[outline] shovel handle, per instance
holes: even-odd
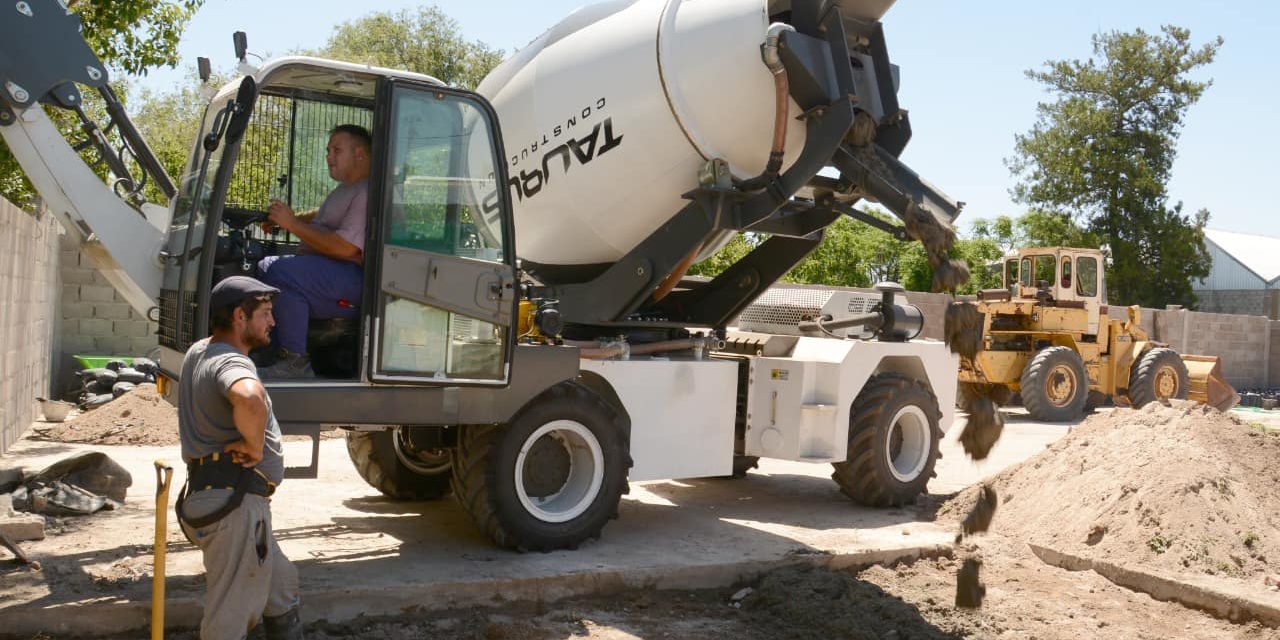
[[[159,640],[163,637],[165,588],[165,568],[167,529],[167,510],[168,496],[174,469],[159,459],[154,462],[157,482],[156,497],[156,511],[153,582],[152,587],[152,613],[151,640]]]

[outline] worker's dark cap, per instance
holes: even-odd
[[[230,276],[217,283],[211,291],[210,308],[214,310],[238,305],[248,298],[258,298],[278,294],[279,290],[251,277],[243,276]]]

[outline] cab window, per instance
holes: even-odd
[[[1005,261],[1005,268],[1003,282],[1004,288],[1010,288],[1017,282],[1018,270],[1018,261],[1015,259],[1010,259]]]
[[[1038,287],[1041,281],[1051,284],[1055,281],[1056,261],[1053,256],[1043,255],[1041,256],[1035,256],[1034,277],[1034,281],[1032,284]]]
[[[1031,280],[1032,272],[1032,262],[1030,258],[1023,258],[1020,263],[1019,282],[1024,287],[1030,287],[1032,284]]]
[[[1070,289],[1072,285],[1072,265],[1070,257],[1066,258],[1063,258],[1061,265],[1061,281],[1060,286],[1065,289]]]
[[[1096,257],[1080,257],[1076,259],[1077,275],[1077,293],[1080,295],[1090,297],[1097,295],[1098,291],[1098,263]]]

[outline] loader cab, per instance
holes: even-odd
[[[338,183],[330,177],[325,154],[331,131],[338,125],[357,124],[371,132],[372,144],[361,297],[333,300],[347,318],[324,317],[311,310],[306,344],[317,378],[280,384],[506,385],[514,342],[511,324],[516,307],[514,236],[502,153],[496,116],[487,102],[473,93],[452,89],[427,76],[313,58],[291,57],[268,62],[254,74],[227,85],[210,101],[175,199],[160,310],[162,365],[169,372],[179,371],[182,352],[209,333],[207,304],[212,286],[230,275],[260,276],[258,264],[265,257],[297,255],[305,243],[288,233],[263,230],[270,200],[282,200],[298,213],[318,208]],[[260,366],[271,364],[272,349],[253,353]]]
[[[1022,249],[1005,259],[1003,273],[1005,288],[1009,289],[1015,298],[1042,300],[1059,306],[1078,307],[1086,310],[1088,317],[1088,335],[1097,335],[1105,302],[1104,259],[1101,250],[1058,247]]]

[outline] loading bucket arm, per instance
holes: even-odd
[[[125,112],[122,104],[109,86],[108,71],[80,35],[80,18],[56,0],[28,0],[0,7],[0,135],[48,207],[99,270],[136,310],[146,315],[155,305],[163,271],[159,256],[170,221],[170,208],[148,203],[141,194],[150,179],[169,200],[176,192],[172,181]],[[74,112],[85,140],[72,144],[45,112],[44,105]],[[109,122],[101,127],[86,113],[78,84],[96,90],[106,108]],[[78,152],[92,147],[109,175],[109,186]],[[116,148],[108,135],[114,130],[122,145]],[[131,171],[127,157],[136,162],[141,172]]]

